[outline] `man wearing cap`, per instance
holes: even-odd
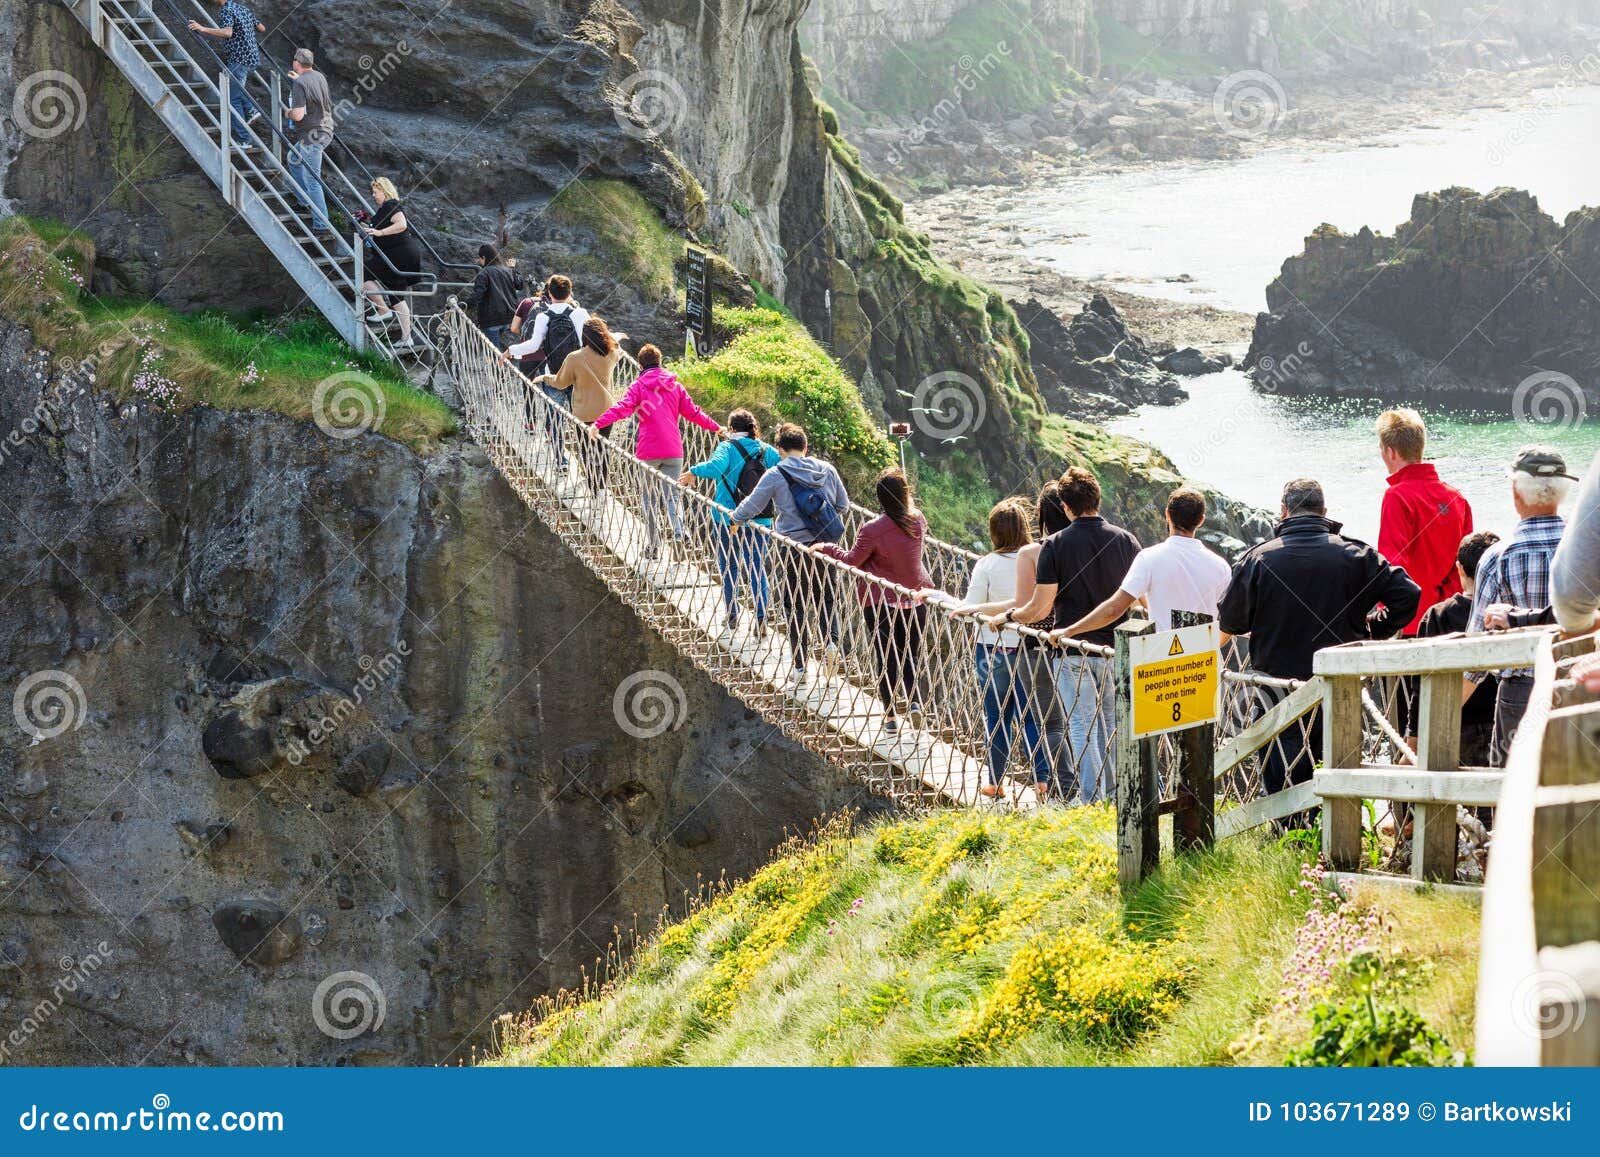
[[[1480,562],[1469,631],[1502,628],[1518,618],[1545,607],[1551,601],[1550,580],[1552,561],[1565,531],[1565,522],[1556,512],[1569,496],[1577,479],[1569,473],[1561,453],[1548,446],[1528,446],[1518,453],[1510,473],[1514,506],[1520,520],[1512,534],[1485,554]],[[1533,683],[1532,668],[1500,671],[1490,756],[1492,766],[1503,767],[1517,727],[1527,707]],[[1472,672],[1465,678],[1474,685],[1486,678],[1486,672]]]

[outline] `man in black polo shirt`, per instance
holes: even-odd
[[[1093,472],[1074,466],[1060,480],[1060,494],[1073,521],[1043,542],[1037,564],[1035,592],[1027,605],[1006,612],[990,622],[1002,630],[1006,622],[1035,623],[1053,613],[1056,625],[1076,623],[1117,592],[1141,546],[1131,532],[1106,522],[1099,514],[1102,490]],[[1070,796],[1065,776],[1076,770],[1079,801],[1090,804],[1111,797],[1115,786],[1109,750],[1115,727],[1115,701],[1107,659],[1069,648],[1058,662],[1057,683],[1067,717],[1069,768],[1057,769],[1063,780],[1056,788],[1064,797]],[[1124,613],[1118,620],[1081,636],[1083,642],[1111,647],[1116,625],[1128,616]]]

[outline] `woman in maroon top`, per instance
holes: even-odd
[[[916,675],[920,660],[927,613],[922,597],[933,585],[921,559],[928,521],[916,507],[907,478],[900,469],[886,469],[876,482],[876,496],[882,514],[863,525],[850,551],[833,544],[816,544],[811,549],[916,593],[902,594],[862,580],[857,591],[874,638],[874,648],[879,666],[879,691],[886,713],[885,730],[898,731],[897,706],[901,699],[910,700],[910,713],[915,717],[921,710],[915,699]]]

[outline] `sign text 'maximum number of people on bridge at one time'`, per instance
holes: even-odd
[[[1216,722],[1219,716],[1220,692],[1220,668],[1219,637],[1214,623],[1130,638],[1129,645],[1134,736],[1142,738]]]

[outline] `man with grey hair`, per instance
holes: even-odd
[[[1514,532],[1481,559],[1468,632],[1498,629],[1528,621],[1528,616],[1551,603],[1551,564],[1565,532],[1565,521],[1557,514],[1578,480],[1568,472],[1563,456],[1552,447],[1534,445],[1521,449],[1510,470],[1513,501],[1519,520]],[[1527,707],[1533,683],[1532,669],[1500,671],[1490,756],[1492,766],[1503,767],[1513,736]],[[1467,682],[1474,685],[1487,677],[1485,671],[1468,674]]]
[[[303,47],[294,53],[291,65],[292,86],[287,112],[287,128],[293,139],[286,161],[286,168],[297,186],[297,196],[311,211],[313,228],[318,234],[331,235],[325,192],[321,176],[325,150],[332,144],[334,127],[330,90],[325,77],[314,68],[315,59],[312,50]]]
[[[1341,524],[1328,518],[1321,484],[1305,477],[1286,484],[1276,536],[1250,549],[1240,559],[1218,609],[1219,630],[1250,639],[1252,667],[1276,678],[1306,680],[1312,676],[1313,655],[1319,649],[1365,639],[1391,637],[1413,620],[1421,592],[1418,584],[1369,545],[1341,534]],[[1309,779],[1322,747],[1320,717],[1313,713],[1303,746],[1295,728],[1274,742],[1263,762],[1264,791],[1272,793]]]

